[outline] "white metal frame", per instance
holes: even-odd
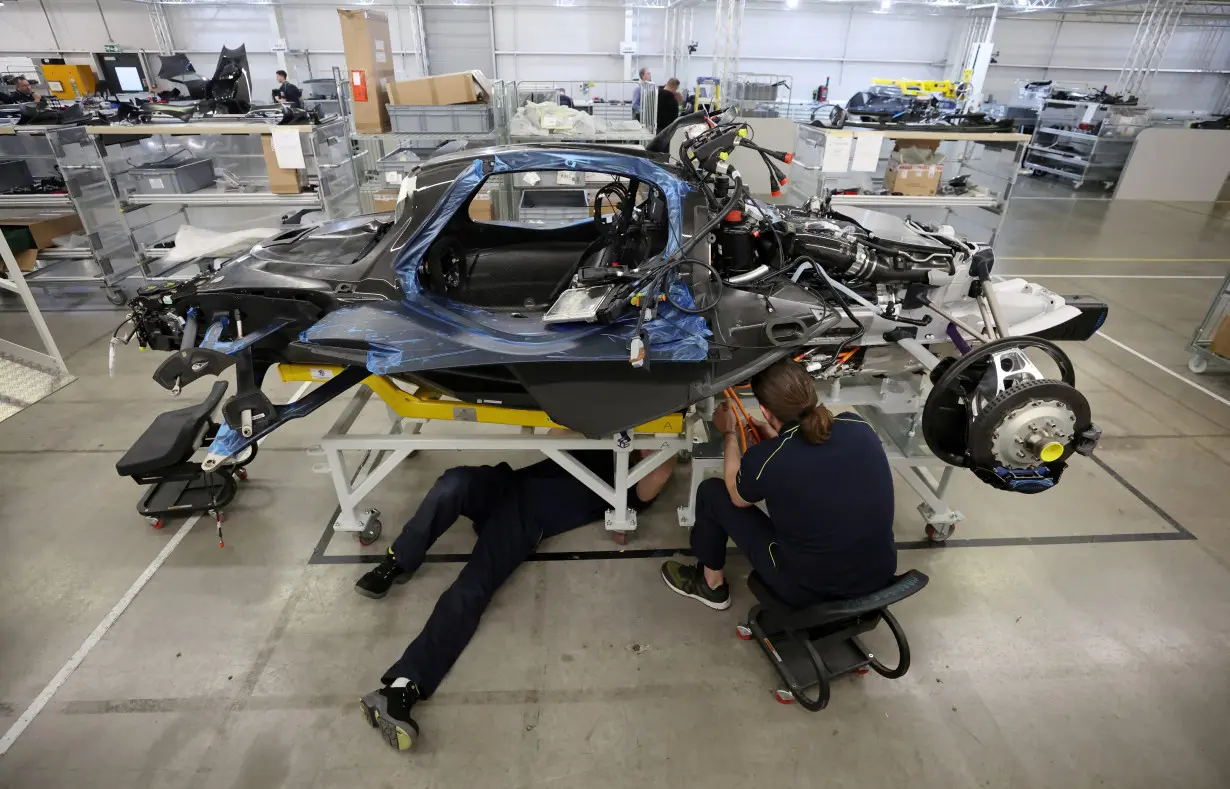
[[[389,409],[390,427],[386,434],[352,434],[350,429],[369,402],[373,391],[362,386],[351,398],[334,424],[312,451],[326,459],[313,470],[330,475],[338,498],[340,512],[332,525],[336,532],[364,532],[370,528],[374,510],[359,511],[362,500],[404,460],[419,450],[466,450],[541,451],[607,502],[613,508],[607,511],[605,526],[609,531],[626,532],[637,528],[636,512],[627,507],[627,491],[678,452],[690,449],[705,433],[699,414],[688,414],[683,432],[676,435],[621,434],[600,439],[571,436],[534,434],[534,428],[523,427],[519,434],[481,432],[476,429],[473,435],[446,434],[424,435],[420,432],[426,420],[403,418]],[[609,449],[615,452],[616,472],[613,486],[608,484],[568,454],[568,450]],[[346,450],[364,450],[368,453],[351,479],[343,454]],[[633,468],[630,461],[633,450],[652,450],[652,454]]]
[[[64,377],[70,377],[68,369],[49,329],[17,263],[16,258],[6,240],[0,234],[0,256],[3,260],[9,279],[0,279],[0,289],[15,293],[20,297],[44,345],[45,353],[5,340],[0,339],[0,351],[41,367],[57,369]]]
[[[361,386],[312,452],[325,457],[313,470],[330,476],[339,501],[339,513],[332,525],[335,532],[370,533],[377,511],[361,508],[362,502],[400,463],[419,450],[458,450],[541,451],[611,505],[604,527],[612,532],[628,532],[637,529],[636,512],[627,507],[627,491],[679,451],[692,452],[688,502],[676,510],[681,527],[690,528],[695,522],[696,490],[711,471],[722,469],[721,439],[710,439],[703,419],[712,412],[709,403],[690,410],[683,431],[675,435],[618,435],[601,439],[567,436],[534,434],[534,428],[524,427],[519,434],[483,432],[422,435],[423,420],[402,418],[389,408],[390,428],[385,434],[352,434],[350,429],[369,402],[373,391]],[[866,419],[880,436],[891,465],[923,501],[918,510],[938,540],[946,538],[965,517],[945,500],[955,469],[923,449],[918,436],[921,413],[930,385],[926,374],[906,373],[883,379],[839,379],[829,382],[820,399],[831,408],[851,407]],[[566,452],[583,449],[609,449],[615,452],[616,472],[613,486],[606,483]],[[367,453],[352,475],[342,452],[356,449]],[[904,342],[902,346],[926,367],[936,359],[928,352],[916,353]],[[631,451],[651,449],[654,453],[632,468]],[[931,469],[941,465],[938,477]]]

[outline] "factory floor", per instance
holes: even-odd
[[[351,588],[439,473],[450,465],[497,461],[490,453],[437,452],[409,458],[370,498],[383,512],[387,535],[371,549],[326,531],[337,500],[307,450],[338,410],[320,412],[271,436],[228,514],[223,549],[209,520],[153,530],[134,512],[138,486],[115,475],[114,463],[157,413],[184,405],[148,380],[158,356],[121,348],[113,378],[107,375],[107,341],[122,315],[88,300],[46,316],[77,381],[0,424],[0,738],[38,698],[57,690],[0,761],[0,787],[458,787],[585,786],[1080,787],[1224,789],[1230,781],[1230,429],[1230,377],[1188,373],[1186,345],[1230,264],[1230,206],[1067,200],[1014,200],[999,248],[998,273],[1026,273],[1059,293],[1089,293],[1112,304],[1105,335],[1067,347],[1105,435],[1094,459],[1077,458],[1058,489],[1032,498],[996,492],[960,473],[951,500],[967,516],[946,548],[926,547],[915,494],[898,484],[899,569],[920,568],[932,578],[928,588],[894,609],[911,638],[913,669],[898,682],[871,675],[837,682],[829,709],[816,715],[773,702],[778,679],[758,648],[735,637],[734,626],[751,606],[742,559],[731,560],[735,606],[719,613],[668,592],[648,551],[687,545],[673,511],[687,489],[681,472],[621,555],[598,523],[543,544],[540,550],[576,556],[528,563],[499,591],[474,640],[434,698],[417,708],[423,735],[410,753],[394,753],[360,718],[357,702],[417,631],[461,565],[444,555],[380,602],[358,596]],[[166,559],[117,621],[106,625],[109,612],[160,555]],[[0,336],[34,342],[23,312],[0,312]],[[474,537],[462,523],[435,550],[463,554]],[[64,671],[84,642],[89,651],[64,681]]]

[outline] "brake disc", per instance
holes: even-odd
[[[975,467],[992,468],[999,467],[1021,469],[1064,461],[1076,451],[1080,434],[1090,427],[1090,407],[1085,397],[1073,387],[1061,381],[1042,379],[1017,383],[994,397],[975,418],[970,426],[968,437],[969,456]]]
[[[981,422],[992,405],[1021,386],[1043,380],[1041,374],[1024,353],[1024,349],[1033,348],[1043,351],[1055,362],[1062,380],[1049,382],[1063,386],[1080,397],[1074,388],[1076,371],[1069,358],[1056,344],[1030,335],[1003,338],[979,346],[962,357],[943,360],[932,372],[930,377],[934,385],[924,405],[921,426],[925,442],[936,457],[950,464],[964,467],[981,465],[973,457],[973,422]],[[1086,403],[1084,420],[1076,422],[1080,430],[1088,426],[1088,407]],[[1070,399],[1065,393],[1051,398],[1065,404]],[[1007,415],[996,411],[996,423]],[[983,458],[990,457],[990,450],[979,455]],[[1018,408],[1022,403],[1013,401]]]

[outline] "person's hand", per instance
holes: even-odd
[[[735,415],[728,403],[722,402],[715,411],[713,419],[714,426],[720,433],[725,434],[737,432]]]
[[[769,425],[754,418],[749,418],[756,430],[760,440],[769,440],[778,437],[778,433]]]

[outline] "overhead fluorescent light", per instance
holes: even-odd
[[[799,4],[799,0],[785,0],[785,5],[787,9],[793,9],[797,8]]]

